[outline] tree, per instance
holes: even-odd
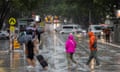
[[[42,3],[43,0],[1,0],[0,3],[1,8],[0,9],[1,10],[0,13],[0,19],[1,17],[0,22],[0,30],[2,27],[3,23],[6,18],[7,20],[7,17],[11,16],[15,16],[17,18],[23,15],[24,17],[24,15],[29,16],[31,15],[32,11],[34,11],[34,10],[38,8],[36,7],[38,7],[40,3]]]
[[[115,13],[115,9],[117,9],[119,5],[119,0],[11,0],[11,4],[10,9],[11,14],[10,15],[12,14],[18,16],[16,17],[23,16],[30,16],[32,12],[33,11],[39,14],[44,17],[46,15],[50,15],[48,14],[55,15],[56,15],[69,18],[73,19],[74,22],[77,23],[85,25],[85,26],[89,24],[90,17],[91,15],[91,22],[94,23],[99,23],[103,21],[104,18],[105,20],[106,15],[115,16],[114,11]],[[0,3],[1,4],[2,4],[1,2],[5,0],[1,0]]]
[[[84,17],[88,16],[89,10],[91,13],[91,15],[93,23],[96,23],[101,22],[101,18],[105,18],[108,13],[110,16],[115,16],[114,8],[115,4],[117,8],[118,7],[117,3],[119,3],[118,0],[66,0],[66,3],[69,5],[77,5],[78,9],[77,11],[79,11]]]

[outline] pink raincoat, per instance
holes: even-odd
[[[69,34],[68,38],[65,45],[66,51],[68,53],[74,53],[75,51],[76,46],[76,42],[73,35],[71,34]]]

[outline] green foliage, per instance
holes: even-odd
[[[13,3],[14,8],[25,10],[33,10],[37,8],[40,2],[42,2],[42,0],[12,0],[12,5]]]
[[[116,5],[117,1],[118,0],[12,0],[13,2],[13,4],[14,8],[20,11],[28,12],[29,11],[37,11],[39,13],[43,15],[43,14],[47,15],[49,14],[62,16],[75,18],[75,17],[78,18],[79,18],[79,20],[84,17],[88,17],[89,11],[91,11],[91,15],[94,20],[94,18],[97,19],[97,17],[99,21],[99,18],[103,18],[106,17],[107,13],[108,14],[112,16],[114,16],[114,10],[113,6]]]

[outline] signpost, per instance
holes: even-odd
[[[15,27],[14,26],[17,22],[15,18],[14,17],[10,17],[8,21],[8,22],[10,25],[10,51],[12,51],[14,49],[13,44],[14,40],[12,39],[14,39],[14,35]]]
[[[13,32],[15,31],[15,27],[14,26],[10,26],[10,31]]]

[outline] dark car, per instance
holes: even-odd
[[[9,39],[9,33],[6,31],[0,31],[0,39]]]

